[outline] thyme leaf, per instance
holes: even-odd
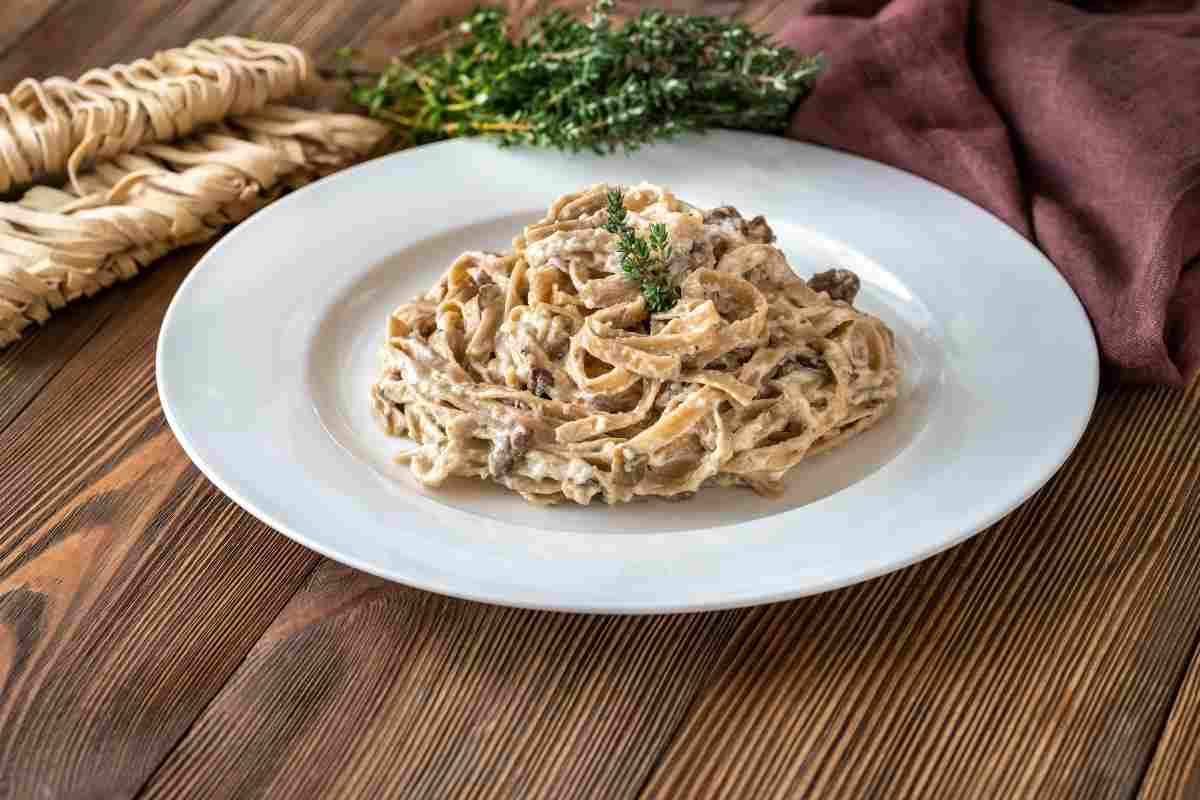
[[[671,282],[667,267],[671,252],[666,225],[659,223],[650,223],[648,238],[642,237],[628,222],[621,189],[610,189],[607,193],[606,221],[603,228],[618,237],[617,252],[622,269],[626,276],[638,283],[648,309],[653,313],[668,311],[679,299],[679,291]]]
[[[414,144],[456,136],[484,135],[504,145],[527,145],[608,153],[685,133],[721,127],[781,133],[798,101],[808,92],[821,67],[821,56],[799,57],[739,22],[704,16],[674,15],[648,9],[619,25],[612,20],[613,0],[597,0],[587,20],[577,20],[559,9],[538,11],[513,36],[505,9],[481,6],[431,40],[433,49],[400,51],[381,72],[356,68],[354,52],[343,48],[336,52],[336,66],[325,73],[348,83],[350,99],[373,116],[396,126],[402,144]]]

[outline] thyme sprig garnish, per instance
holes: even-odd
[[[607,219],[603,228],[618,237],[617,253],[622,269],[626,276],[638,283],[648,309],[653,313],[667,311],[679,300],[679,291],[671,282],[666,266],[672,256],[666,225],[659,223],[650,223],[648,239],[643,237],[627,222],[627,211],[624,206],[623,194],[620,189],[610,189],[607,193]]]
[[[649,9],[617,26],[612,19],[613,0],[598,0],[588,20],[576,20],[561,10],[543,10],[527,20],[513,37],[505,9],[481,6],[427,44],[425,50],[400,52],[382,72],[357,68],[353,51],[341,49],[335,74],[350,82],[350,98],[374,117],[393,123],[404,145],[463,135],[487,135],[503,143],[610,152],[687,132],[719,127],[782,132],[797,101],[809,90],[822,64],[819,56],[800,58],[739,22],[703,16],[672,15]]]

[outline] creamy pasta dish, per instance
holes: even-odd
[[[731,206],[702,210],[679,199],[665,188],[645,184],[629,187],[598,185],[561,198],[515,239],[510,252],[464,252],[427,293],[395,310],[388,320],[380,377],[370,390],[373,409],[387,433],[412,439],[414,447],[398,456],[424,485],[437,486],[453,475],[492,480],[536,503],[627,502],[644,495],[681,500],[708,486],[747,486],[766,496],[779,493],[785,473],[804,458],[842,444],[879,421],[897,396],[898,369],[892,333],[880,320],[853,307],[860,280],[850,271],[835,268],[803,280],[792,271],[763,217],[745,219]]]

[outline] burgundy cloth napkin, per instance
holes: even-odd
[[[807,0],[793,0],[777,38],[801,52],[824,52],[828,67],[793,119],[789,134],[893,164],[936,182],[986,208],[1034,242],[1060,270],[1085,305],[1098,338],[1107,378],[1182,385],[1200,370],[1200,128],[1200,13],[1149,12],[1172,3],[1097,3],[1092,6],[1135,8],[1132,13],[1104,13],[1053,0]]]

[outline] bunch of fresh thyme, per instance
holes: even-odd
[[[618,189],[610,189],[607,194],[607,220],[603,228],[618,237],[617,253],[624,273],[630,278],[638,282],[648,309],[652,312],[661,312],[671,309],[679,299],[679,290],[671,284],[666,265],[672,255],[666,226],[660,223],[651,223],[649,227],[649,239],[641,237],[626,220],[627,213],[623,203],[623,193]]]
[[[462,135],[490,135],[503,143],[610,152],[687,132],[719,127],[782,132],[796,103],[808,91],[822,64],[819,56],[800,58],[740,23],[706,16],[677,16],[647,9],[618,27],[610,18],[614,0],[598,0],[588,21],[576,20],[560,10],[542,11],[527,21],[518,35],[510,38],[505,10],[482,6],[437,37],[445,49],[405,54],[378,73],[356,70],[353,51],[340,50],[337,74],[351,82],[351,98],[374,117],[394,123],[405,145]]]

